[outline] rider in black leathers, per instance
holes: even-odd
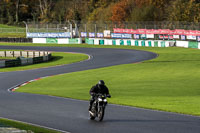
[[[91,88],[90,92],[91,98],[89,107],[89,111],[91,111],[91,109],[92,105],[95,100],[96,94],[100,94],[105,95],[110,98],[111,96],[109,93],[109,91],[105,84],[106,83],[102,80],[101,80],[97,83],[99,84],[97,84]]]

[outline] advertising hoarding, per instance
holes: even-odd
[[[186,40],[186,36],[185,35],[181,35],[181,40]]]
[[[111,37],[111,31],[109,30],[104,30],[104,37],[109,38]]]
[[[27,38],[70,38],[71,37],[71,33],[70,32],[66,32],[52,33],[29,33],[28,31],[27,36]]]
[[[81,32],[81,37],[86,38],[87,36],[87,32]]]
[[[97,37],[99,38],[103,38],[104,36],[104,34],[102,33],[97,33]]]
[[[198,36],[197,39],[198,42],[200,42],[200,36]]]
[[[111,37],[114,38],[120,38],[131,39],[132,38],[132,34],[125,34],[115,33],[111,33]]]
[[[189,40],[196,40],[197,39],[196,36],[188,35],[187,38]]]
[[[93,32],[91,33],[89,33],[89,37],[91,38],[95,38],[95,33]]]

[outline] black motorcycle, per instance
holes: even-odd
[[[107,104],[107,99],[105,98],[110,97],[110,95],[106,96],[107,95],[97,94],[95,98],[95,100],[92,105],[91,110],[90,112],[89,110],[89,115],[91,120],[94,120],[97,116],[98,120],[98,121],[102,121],[104,117],[105,109],[105,108]]]

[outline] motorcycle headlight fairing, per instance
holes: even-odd
[[[102,98],[98,98],[98,101],[102,102]]]

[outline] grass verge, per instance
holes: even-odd
[[[12,38],[25,38],[26,37],[26,33],[0,33],[0,37],[3,38],[9,38],[7,37]]]
[[[21,130],[24,130],[28,131],[29,130],[34,132],[35,133],[59,133],[58,131],[52,130],[47,129],[31,125],[15,121],[11,120],[3,119],[1,117],[0,122],[1,126],[6,127],[12,127],[17,128]]]
[[[19,71],[22,70],[27,70],[41,68],[53,66],[59,65],[70,64],[76,62],[77,62],[88,59],[88,56],[83,54],[71,53],[55,52],[52,53],[53,58],[52,60],[47,62],[36,64],[24,66],[14,67],[4,68],[0,68],[0,72]]]
[[[111,103],[146,108],[180,113],[187,114],[196,115],[200,116],[199,104],[200,100],[200,91],[199,86],[200,78],[200,57],[199,50],[195,49],[177,48],[158,48],[136,47],[118,47],[108,46],[110,48],[118,48],[135,49],[151,51],[159,54],[158,58],[152,60],[137,64],[133,64],[121,65],[104,68],[97,69],[71,73],[47,78],[38,81],[30,84],[19,89],[18,92],[23,92],[41,94],[58,96],[63,97],[67,97],[76,99],[89,100],[89,95],[88,93],[91,86],[95,84],[98,80],[103,79],[107,84],[110,89],[112,97],[109,101]],[[83,47],[96,47],[94,46],[87,46],[83,45]],[[107,46],[99,46],[102,47],[107,47]]]

